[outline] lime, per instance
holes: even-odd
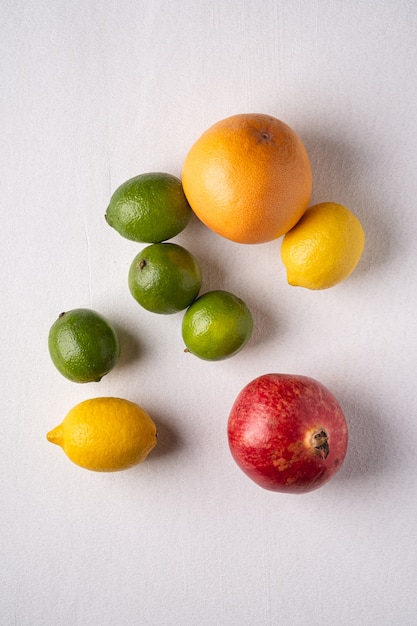
[[[189,222],[192,212],[184,194],[181,181],[175,176],[165,173],[145,173],[137,176],[123,183],[113,194],[105,215],[107,223],[125,238],[138,242],[149,243],[161,242],[170,239],[182,231]]]
[[[245,303],[241,299],[229,292],[221,290],[215,290],[206,293],[197,298],[185,312],[182,325],[182,336],[188,351],[201,359],[213,361],[228,358],[239,352],[250,339],[253,328],[253,319],[250,311]]]
[[[89,309],[80,308],[61,313],[50,329],[48,340],[49,353],[54,364],[60,373],[71,381],[80,383],[97,382],[113,368],[119,359],[120,349],[118,336],[109,322],[100,314]]]
[[[201,272],[198,262],[190,252],[178,244],[170,243],[155,243],[144,248],[134,259],[130,267],[128,278],[129,289],[134,298],[142,307],[154,313],[165,314],[170,314],[178,312],[188,307],[198,295],[201,287]]]

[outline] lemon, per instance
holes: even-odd
[[[155,424],[147,412],[136,404],[127,400],[113,397],[101,397],[83,401],[72,408],[60,425],[47,433],[47,439],[52,443],[59,445],[71,461],[84,468],[94,471],[116,471],[126,469],[144,461],[147,456],[157,443],[157,432]]]
[[[253,328],[253,319],[250,311],[245,303],[240,298],[229,292],[221,290],[215,290],[206,293],[197,298],[185,312],[182,324],[182,335],[187,351],[204,360],[215,361],[231,357],[240,351],[250,339]]]
[[[189,222],[192,212],[184,194],[181,181],[171,174],[157,172],[141,174],[125,182],[116,189],[111,198],[105,214],[107,223],[121,235],[130,240],[145,243],[154,243],[168,240],[181,232]]]
[[[139,304],[149,311],[161,314],[171,314],[183,310],[189,306],[197,296],[201,287],[202,278],[200,266],[194,256],[183,247],[173,243],[154,243],[142,250],[134,259],[130,267],[128,278],[129,289],[132,295]]]
[[[110,322],[97,312],[89,309],[80,308],[61,313],[50,329],[48,337],[48,347],[51,358],[55,366],[61,374],[70,380],[77,383],[96,382],[100,381],[102,377],[111,371],[119,359],[120,353],[120,346],[118,337]]]
[[[284,236],[281,248],[281,257],[287,272],[287,280],[290,285],[303,287],[313,290],[317,290],[329,288],[339,283],[348,277],[356,267],[363,253],[365,242],[365,234],[359,219],[345,206],[331,202],[325,202],[310,207],[295,226]]]

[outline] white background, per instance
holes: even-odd
[[[264,0],[192,1],[76,1],[5,0],[1,8],[1,315],[1,514],[0,623],[5,626],[348,626],[414,626],[417,622],[417,535],[416,296],[417,10],[413,1]],[[209,364],[184,353],[180,329],[182,315],[157,316],[140,309],[127,290],[127,270],[141,246],[122,238],[105,224],[104,213],[112,192],[128,178],[147,171],[164,171],[180,176],[183,159],[194,140],[216,120],[240,112],[264,112],[280,118],[300,133],[310,155],[314,176],[313,202],[328,200],[344,203],[361,218],[368,239],[358,270],[344,283],[321,293],[288,286],[279,256],[280,242],[245,247],[219,238],[195,220],[175,240],[198,256],[204,275],[203,290],[225,288],[245,299],[255,318],[254,338],[242,353],[227,361]],[[305,374],[320,380],[335,394],[346,413],[350,431],[349,455],[337,476],[320,490],[300,496],[271,493],[256,486],[234,465],[226,441],[227,416],[238,391],[253,378],[269,371]],[[133,399],[150,411],[160,431],[159,444],[144,464],[128,471],[110,474],[91,473],[72,464],[45,436],[78,401],[103,394]],[[61,311],[83,306],[97,310],[114,322],[122,341],[122,361],[100,384],[77,385],[64,379],[53,367],[47,349],[48,329]]]

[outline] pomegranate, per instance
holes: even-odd
[[[307,376],[273,373],[260,376],[246,385],[237,397],[231,410],[228,422],[228,438],[231,454],[242,471],[258,485],[268,490],[290,493],[306,493],[318,488],[328,481],[340,468],[346,455],[348,438],[347,424],[341,408],[332,393],[321,383]]]

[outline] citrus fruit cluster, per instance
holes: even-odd
[[[140,243],[150,243],[133,258],[128,275],[128,285],[133,298],[148,311],[159,314],[172,314],[186,310],[182,322],[182,335],[187,351],[202,359],[214,361],[231,357],[241,350],[250,339],[253,328],[253,318],[246,304],[234,294],[221,290],[215,290],[199,295],[202,283],[202,272],[198,261],[193,254],[183,247],[167,240],[182,231],[187,225],[192,212],[184,193],[181,181],[169,174],[159,172],[139,175],[123,183],[113,194],[106,212],[106,220],[121,236]],[[167,228],[174,223],[176,228]]]
[[[155,424],[147,412],[140,406],[123,398],[107,397],[100,397],[81,402],[72,409],[61,423],[47,434],[48,441],[60,446],[68,457],[76,464],[84,468],[96,471],[113,471],[126,469],[143,461],[157,443],[157,433]],[[97,312],[89,309],[79,308],[60,314],[49,330],[48,347],[52,361],[60,373],[72,382],[80,383],[97,382],[114,368],[120,356],[120,344],[118,336],[110,322]]]
[[[248,343],[253,329],[253,318],[245,302],[235,295],[220,289],[201,294],[202,274],[198,260],[184,247],[169,241],[185,229],[193,213],[208,227],[221,236],[239,243],[252,244],[268,242],[282,237],[281,259],[286,269],[288,284],[316,290],[329,288],[341,282],[351,274],[360,260],[365,245],[365,236],[360,220],[347,208],[331,201],[309,207],[313,180],[309,158],[301,140],[293,130],[276,118],[260,114],[242,114],[221,120],[205,131],[190,149],[184,161],[181,179],[167,173],[157,172],[141,174],[120,185],[112,195],[105,214],[106,222],[124,238],[147,245],[134,258],[128,271],[128,287],[133,297],[144,309],[157,314],[183,313],[182,335],[187,351],[202,359],[215,361],[234,356]],[[114,471],[128,468],[144,460],[157,443],[157,428],[146,411],[137,404],[121,398],[94,398],[80,403],[71,410],[61,424],[46,434],[49,441],[61,446],[71,460],[82,467],[97,471]],[[97,382],[112,370],[120,356],[119,338],[111,323],[94,310],[79,308],[61,314],[49,330],[48,343],[51,359],[60,373],[74,383]]]
[[[204,224],[221,236],[239,243],[252,244],[268,242],[283,236],[281,258],[286,269],[288,284],[316,290],[332,287],[348,277],[358,264],[364,248],[365,236],[360,220],[347,208],[333,202],[324,202],[309,208],[313,182],[312,170],[306,150],[299,136],[282,121],[264,114],[238,114],[219,121],[206,130],[193,145],[186,156],[183,167],[182,180],[185,195],[193,211]]]
[[[187,309],[183,319],[182,332],[187,351],[205,360],[219,360],[232,356],[242,349],[251,336],[253,325],[252,315],[244,302],[229,292],[217,290],[206,293],[199,297],[202,281],[201,269],[198,262],[192,254],[180,245],[166,241],[186,228],[191,215],[191,209],[183,193],[181,181],[169,174],[151,173],[138,176],[120,186],[113,195],[106,212],[106,221],[124,237],[134,241],[151,243],[135,256],[129,269],[128,283],[131,294],[142,307],[154,313],[171,314]],[[143,461],[157,443],[156,426],[147,412],[140,406],[122,398],[102,397],[87,400],[76,405],[58,426],[47,433],[48,441],[60,446],[71,461],[84,468],[95,471],[114,471],[126,469]],[[116,331],[110,321],[97,312],[89,309],[80,308],[61,313],[49,330],[48,347],[51,360],[59,372],[69,380],[79,383],[98,382],[114,368],[120,356],[120,342]]]

